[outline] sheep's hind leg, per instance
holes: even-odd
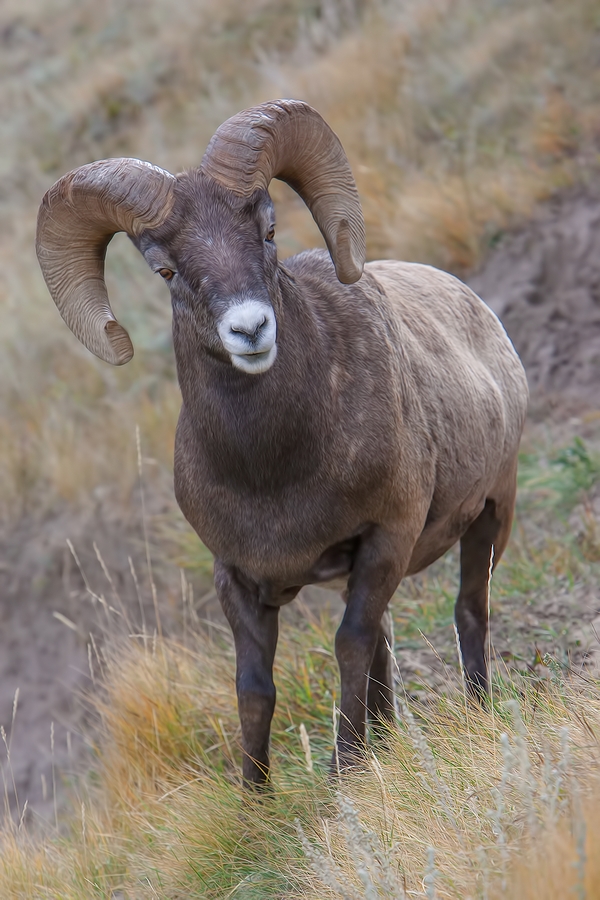
[[[488,627],[488,588],[492,547],[494,548],[493,565],[498,562],[505,548],[510,531],[514,502],[514,495],[513,502],[500,504],[491,499],[486,500],[484,508],[462,537],[460,543],[460,588],[455,607],[455,618],[467,684],[472,694],[482,700],[488,693],[488,665],[485,646]]]
[[[393,666],[393,624],[390,612],[388,608],[382,615],[377,642],[369,673],[367,696],[367,715],[369,722],[375,724],[381,721],[395,721],[396,717]],[[346,590],[342,594],[342,598],[347,604],[348,594]]]
[[[270,728],[275,705],[276,693],[273,677],[273,665],[278,635],[278,608],[268,606],[260,602],[258,587],[251,587],[242,582],[234,568],[225,565],[217,560],[215,564],[215,585],[220,602],[233,632],[236,654],[236,686],[238,701],[238,709],[242,732],[243,758],[243,778],[245,786],[260,788],[268,784],[270,771],[269,750]]]
[[[396,720],[396,712],[393,668],[393,627],[391,614],[388,608],[383,614],[376,647],[369,673],[367,700],[367,713],[369,721],[375,724],[382,721],[392,722]]]

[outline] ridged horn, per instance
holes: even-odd
[[[81,342],[98,357],[114,365],[122,365],[133,357],[133,347],[127,331],[118,323],[111,310],[104,278],[104,264],[106,249],[114,234],[123,231],[133,236],[148,228],[159,227],[172,210],[175,178],[169,172],[137,159],[122,158],[98,161],[78,168],[62,177],[45,194],[39,209],[36,240],[36,252],[48,289],[65,322]]]
[[[242,111],[222,124],[212,137],[201,164],[202,170],[234,193],[249,197],[258,189],[267,189],[272,177],[286,182],[300,195],[310,210],[326,242],[340,282],[353,283],[361,277],[366,254],[365,225],[357,190],[347,157],[339,140],[317,111],[304,102],[292,100],[276,100]]]

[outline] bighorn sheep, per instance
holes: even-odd
[[[59,180],[45,195],[39,212],[37,252],[49,290],[64,320],[90,351],[114,365],[126,363],[134,353],[129,336],[110,311],[103,273],[105,250],[114,233],[125,230],[152,268],[170,285],[173,311],[173,341],[183,402],[175,442],[175,492],[182,511],[215,558],[215,586],[235,639],[244,782],[259,785],[269,779],[269,734],[275,699],[272,669],[278,634],[278,611],[306,585],[344,579],[346,609],[334,643],[342,680],[337,755],[342,768],[353,764],[365,738],[365,714],[389,719],[395,714],[387,606],[402,578],[424,568],[461,540],[461,579],[455,614],[466,673],[475,693],[486,691],[486,599],[491,550],[497,563],[506,547],[513,515],[518,447],[527,405],[526,379],[518,357],[497,317],[470,289],[450,275],[427,266],[393,261],[365,262],[365,234],[361,207],[347,158],[337,137],[314,109],[299,101],[279,100],[235,114],[214,134],[199,168],[175,176],[138,159],[109,159],[82,166]],[[279,263],[274,242],[275,216],[268,189],[272,177],[288,182],[308,205],[330,252],[311,250]]]

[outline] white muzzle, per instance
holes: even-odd
[[[252,300],[245,301],[231,305],[224,314],[218,326],[218,334],[235,367],[249,374],[263,374],[273,365],[277,354],[276,333],[276,320],[272,307],[263,301]]]

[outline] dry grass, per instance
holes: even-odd
[[[586,158],[597,156],[595,125],[600,97],[598,83],[591,83],[579,62],[593,52],[596,38],[579,45],[580,60],[575,62],[576,35],[597,27],[597,12],[590,4],[498,3],[437,2],[380,5],[370,9],[361,27],[345,35],[323,55],[276,69],[281,91],[302,95],[315,104],[333,124],[351,154],[367,216],[370,255],[420,259],[460,273],[472,268],[506,227],[530,213],[536,202],[580,175]]]
[[[528,853],[523,861],[515,863],[509,883],[510,895],[528,900],[535,900],[541,896],[550,900],[560,900],[567,896],[594,898],[600,896],[600,850],[597,837],[600,833],[600,822],[598,816],[598,805],[600,794],[597,784],[577,811],[575,819],[564,821],[548,831],[534,848]],[[579,873],[585,858],[583,877]],[[491,897],[502,897],[502,893],[496,892]]]
[[[239,733],[234,698],[232,653],[227,639],[208,646],[203,639],[191,649],[152,637],[122,640],[101,661],[104,689],[94,702],[101,722],[93,770],[86,782],[75,781],[73,812],[62,835],[29,838],[26,828],[5,828],[0,863],[0,895],[12,898],[77,898],[122,896],[131,900],[152,897],[174,900],[199,898],[330,897],[390,900],[405,897],[534,897],[544,884],[544,897],[596,896],[599,877],[597,811],[600,758],[600,690],[592,679],[566,680],[559,665],[548,659],[547,680],[496,680],[493,712],[466,707],[460,689],[428,706],[400,699],[399,729],[374,738],[362,772],[331,782],[324,775],[332,737],[330,703],[322,686],[335,684],[329,641],[330,622],[307,623],[282,642],[276,677],[282,696],[273,730],[274,796],[261,802],[243,795],[238,785]],[[302,739],[300,724],[305,724],[313,762],[307,765],[307,741]]]

